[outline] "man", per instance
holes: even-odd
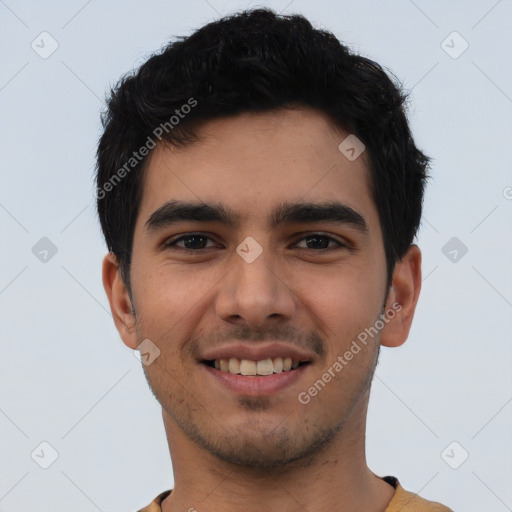
[[[161,407],[176,480],[173,488],[158,495],[144,511],[325,511],[450,511],[442,505],[428,501],[403,489],[395,477],[372,474],[365,461],[365,426],[369,392],[381,345],[393,348],[406,342],[421,286],[421,252],[413,242],[419,223],[428,159],[414,144],[403,109],[404,97],[378,64],[349,52],[331,33],[315,30],[303,16],[278,16],[270,10],[257,9],[221,19],[174,43],[148,60],[135,74],[125,77],[112,92],[98,149],[98,212],[109,251],[103,263],[103,281],[118,332],[126,346],[140,350],[146,378]]]

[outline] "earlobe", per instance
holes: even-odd
[[[385,315],[388,316],[388,320],[381,332],[381,346],[396,347],[402,345],[406,340],[408,336],[421,289],[421,252],[418,246],[413,244],[409,248],[407,252],[404,256],[395,266],[391,287],[386,302],[385,311]]]
[[[131,298],[127,288],[120,274],[119,265],[116,257],[111,251],[103,258],[102,274],[103,285],[109,301],[110,307],[115,325],[125,345],[132,349],[136,349],[137,345],[137,340],[135,326],[135,317],[133,313]]]

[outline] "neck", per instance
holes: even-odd
[[[162,503],[162,512],[173,512],[179,510],[210,512],[229,512],[233,511],[256,512],[263,510],[279,510],[283,512],[302,512],[306,510],[330,510],[383,512],[395,493],[393,487],[371,472],[366,463],[365,452],[365,429],[368,398],[366,393],[336,437],[329,445],[309,459],[294,462],[285,467],[269,468],[259,470],[232,465],[207,452],[185,436],[169,415],[163,410],[163,417],[172,458],[175,481],[173,491]]]

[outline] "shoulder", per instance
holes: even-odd
[[[418,494],[407,491],[403,488],[395,477],[386,477],[386,481],[395,487],[395,493],[385,512],[453,512],[451,509],[440,503],[428,500],[419,496]]]
[[[161,512],[161,504],[164,499],[171,493],[171,490],[166,490],[158,495],[149,505],[137,511],[138,512]]]

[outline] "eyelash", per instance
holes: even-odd
[[[164,243],[164,248],[177,248],[184,251],[192,253],[193,252],[197,253],[207,248],[194,249],[190,249],[183,247],[178,246],[177,243],[186,239],[196,237],[202,237],[214,241],[211,237],[201,233],[188,233],[190,234],[183,235],[173,240],[172,239]],[[316,252],[320,252],[329,251],[337,249],[346,248],[347,246],[331,236],[325,234],[320,232],[314,232],[310,233],[297,241],[296,243],[300,242],[306,239],[316,237],[324,238],[336,243],[337,247],[317,249],[301,248],[302,249],[308,250]]]

